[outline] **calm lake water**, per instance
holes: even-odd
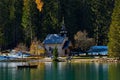
[[[108,63],[110,64],[106,63],[65,63],[67,62],[53,63],[49,62],[43,63],[36,63],[40,65],[39,66],[38,69],[17,69],[16,66],[17,65],[22,63],[3,62],[5,63],[1,62],[0,63],[0,80],[120,80],[120,64],[116,63]]]

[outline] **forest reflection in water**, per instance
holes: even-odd
[[[0,62],[0,80],[119,80],[120,68],[120,64],[118,63],[68,63],[64,62],[54,63],[50,62],[40,63],[42,62],[36,63],[39,65],[37,69],[17,69],[16,66],[17,65],[21,63],[12,63],[4,62],[6,63]]]

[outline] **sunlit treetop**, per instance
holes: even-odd
[[[41,12],[42,10],[42,8],[44,4],[42,0],[35,0],[35,2],[37,5],[38,10]]]

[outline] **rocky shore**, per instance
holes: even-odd
[[[73,59],[72,62],[98,62],[102,63],[100,62],[105,63],[103,62],[107,63],[118,62],[120,62],[120,60],[119,59],[111,58],[95,58],[91,59]]]
[[[60,59],[59,57],[59,62],[96,62],[105,63],[103,62],[107,63],[118,62],[120,62],[120,60],[119,59],[111,58],[87,58],[89,59],[83,58],[72,58],[69,60],[66,59],[66,57],[61,57]],[[16,59],[8,60],[10,59],[6,60],[1,60],[0,62],[52,62],[52,59],[50,58],[26,58],[22,59]]]

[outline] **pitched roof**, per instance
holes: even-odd
[[[103,55],[107,55],[108,53],[108,47],[106,46],[93,46],[89,49],[91,50],[86,51],[89,53],[87,54],[93,54],[94,55],[99,53],[99,54]]]
[[[109,50],[108,49],[108,47],[106,46],[92,46],[89,51],[100,52]]]
[[[61,44],[63,41],[64,39],[65,38],[57,34],[48,34],[44,41],[42,42],[45,44]]]
[[[67,49],[69,47],[70,41],[65,41],[64,45],[63,45],[62,49]]]

